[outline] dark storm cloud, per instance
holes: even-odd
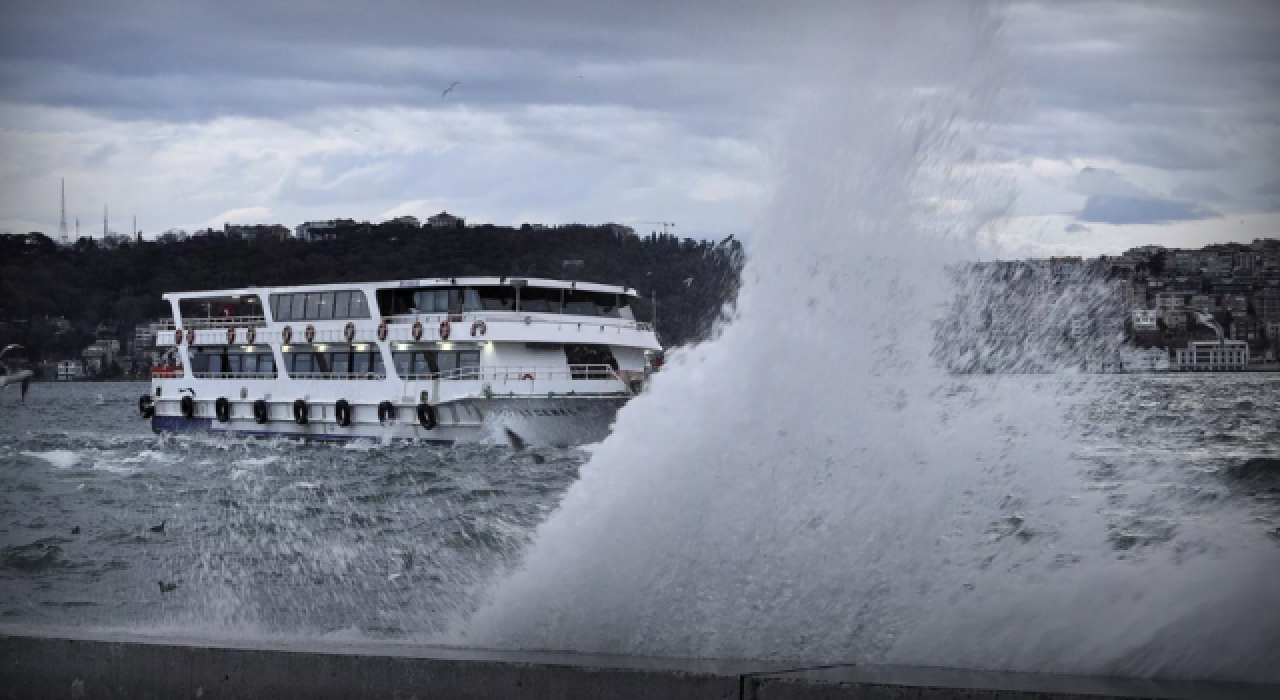
[[[1108,158],[1170,170],[1208,170],[1229,167],[1244,154],[1233,143],[1250,135],[1238,129],[1276,128],[1280,123],[1275,96],[1280,93],[1280,5],[1273,2],[1241,2],[1228,5],[1184,2],[1137,3],[1133,2],[1014,3],[1006,27],[1011,53],[1023,72],[1035,107],[1031,124],[1010,136],[1022,151],[1063,159],[1083,157]]]
[[[301,4],[266,2],[177,3],[119,0],[102,3],[11,3],[0,31],[0,99],[9,102],[86,108],[125,118],[198,119],[221,115],[278,116],[332,106],[524,105],[529,104],[624,105],[651,109],[678,108],[692,112],[730,108],[768,109],[764,93],[786,89],[782,74],[770,73],[779,56],[797,49],[788,39],[802,38],[812,15],[763,3],[687,3],[668,0],[640,3],[546,2],[340,2],[321,0]],[[440,92],[455,80],[461,84],[445,99]]]

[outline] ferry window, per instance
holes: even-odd
[[[370,372],[370,354],[366,353],[355,353],[353,359],[352,370],[354,374],[361,375]]]
[[[257,357],[257,372],[260,374],[266,374],[274,376],[276,372],[274,362],[274,356],[270,354],[259,354]]]
[[[306,293],[305,319],[316,319],[320,318],[320,302],[321,294],[316,292]]]
[[[363,291],[355,290],[350,292],[350,303],[347,318],[358,318],[362,319],[370,316]]]
[[[304,374],[312,372],[312,358],[310,353],[297,353],[293,355],[293,370],[295,373]]]
[[[377,351],[370,353],[372,357],[372,372],[379,375],[385,375],[385,370],[381,353]]]
[[[611,293],[589,292],[568,289],[565,293],[565,313],[570,314],[596,316],[617,317],[617,295]]]
[[[306,318],[306,299],[305,294],[292,294],[291,317],[292,320],[302,320]]]
[[[333,317],[336,318],[347,318],[351,296],[351,292],[345,291],[340,291],[335,294]]]
[[[242,368],[242,356],[237,354],[232,354],[224,357],[225,371],[230,373],[237,374],[243,371]]]
[[[345,375],[349,374],[350,364],[350,354],[346,352],[333,353],[332,360],[332,372],[336,375]]]
[[[194,374],[201,374],[209,372],[209,356],[205,354],[198,353],[191,355],[191,369]]]
[[[519,310],[534,312],[560,313],[562,305],[562,290],[533,287],[524,287],[520,292]]]
[[[330,372],[331,363],[329,362],[330,354],[328,353],[314,353],[313,358],[314,372],[318,373],[327,374]]]
[[[432,289],[415,292],[413,296],[413,307],[420,313],[444,313],[449,311],[450,289]]]
[[[319,294],[319,309],[316,318],[322,320],[334,319],[334,292],[323,292]]]
[[[436,359],[438,370],[441,374],[453,372],[457,367],[457,354],[450,352],[442,352],[437,354]]]
[[[478,291],[474,289],[466,289],[464,292],[463,308],[468,311],[474,311],[483,309]]]
[[[403,377],[411,373],[412,359],[413,353],[401,352],[395,352],[393,355],[393,362],[397,374]]]
[[[253,354],[248,354],[241,357],[241,367],[240,371],[245,374],[254,374],[258,372],[257,365],[257,355]]]
[[[417,352],[413,354],[413,364],[410,372],[416,375],[424,375],[433,373],[432,362],[433,359],[430,353],[422,352]]]
[[[276,294],[272,294],[270,299],[272,318],[277,321],[289,320],[288,315],[288,311],[289,299],[288,295]]]
[[[514,287],[506,286],[497,286],[495,287],[481,287],[474,290],[467,290],[475,293],[478,298],[478,309],[489,311],[516,311],[516,291]],[[468,309],[476,310],[471,306],[470,297],[468,297]]]

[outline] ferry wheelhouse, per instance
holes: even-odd
[[[166,349],[164,365],[153,368],[151,391],[139,399],[139,410],[156,431],[206,431],[226,434],[329,439],[415,440],[446,444],[484,441],[563,445],[595,442],[606,436],[618,408],[642,388],[660,344],[651,324],[637,321],[632,311],[633,289],[592,283],[527,278],[469,277],[174,293],[163,295],[172,308],[173,321],[158,330],[157,345]]]

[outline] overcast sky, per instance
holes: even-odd
[[[104,203],[110,206],[112,229],[128,233],[134,215],[145,234],[231,223],[284,223],[338,217],[377,221],[406,213],[423,217],[444,209],[481,223],[675,221],[679,235],[718,238],[731,233],[747,239],[774,186],[777,149],[805,82],[795,73],[834,36],[823,28],[840,2],[619,2],[482,0],[459,3],[402,0],[281,2],[229,0],[199,4],[138,0],[8,2],[0,33],[0,230],[58,232],[59,179],[66,178],[68,222],[100,236]],[[1014,2],[999,7],[1010,86],[1026,95],[1025,108],[989,132],[1000,166],[1017,183],[1020,197],[1006,240],[1011,254],[1100,253],[1153,242],[1178,247],[1280,234],[1280,3]],[[898,22],[877,32],[937,31],[921,23]]]

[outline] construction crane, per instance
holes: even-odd
[[[662,231],[664,235],[669,234],[669,228],[674,228],[676,222],[656,221],[637,221],[636,224],[653,225],[658,225],[662,226]]]

